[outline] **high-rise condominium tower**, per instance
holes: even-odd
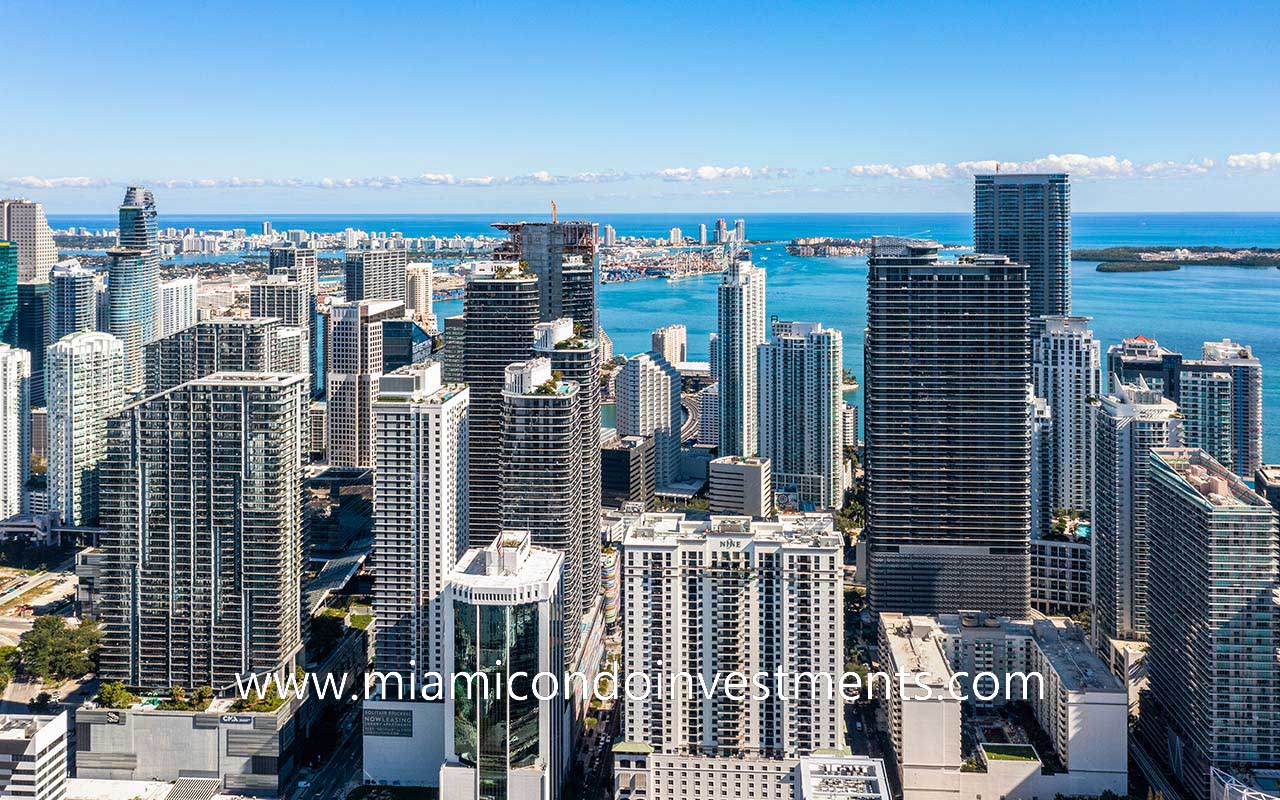
[[[537,279],[539,288],[539,321],[549,321],[568,316],[592,335],[599,322],[596,298],[597,268],[597,224],[592,222],[572,221],[545,223],[524,222],[516,223],[496,223],[494,227],[507,232],[511,238],[495,255],[524,263]]]
[[[406,271],[407,285],[406,294],[408,311],[419,317],[430,316],[433,312],[433,265],[428,262],[417,262],[408,264]]]
[[[770,459],[775,493],[794,492],[802,504],[819,509],[839,508],[842,504],[843,415],[844,405],[841,392],[843,347],[841,331],[823,328],[819,323],[774,321],[771,340],[759,347],[759,456]]]
[[[248,318],[220,318],[201,322],[167,337],[148,344],[144,350],[144,361],[146,368],[146,394],[153,394],[219,371],[254,372],[292,372],[300,360],[298,329],[282,325],[278,317],[253,317]]]
[[[651,351],[662,356],[670,365],[675,366],[688,360],[687,353],[687,327],[682,324],[671,324],[657,329],[651,333]]]
[[[428,364],[415,377],[413,391],[382,395],[375,405],[375,480],[374,489],[375,547],[379,557],[379,570],[373,607],[377,618],[377,670],[405,675],[442,671],[444,651],[442,605],[445,580],[466,546],[467,494],[468,389],[460,385],[441,385],[439,364]]]
[[[0,513],[5,519],[21,512],[23,505],[23,489],[28,476],[30,445],[30,408],[29,404],[30,358],[29,353],[0,342]]]
[[[1091,402],[1094,462],[1092,530],[1094,549],[1094,636],[1101,653],[1109,640],[1141,638],[1149,632],[1148,597],[1152,550],[1147,530],[1149,487],[1149,467],[1152,449],[1180,445],[1181,420],[1176,404],[1148,386],[1141,375],[1135,385],[1113,381],[1113,393]]]
[[[539,680],[537,697],[533,689],[534,675],[562,673],[565,649],[558,633],[563,606],[561,553],[534,545],[527,531],[505,531],[486,547],[467,550],[449,576],[444,601],[446,654],[445,675],[481,674],[504,689],[503,701],[469,700],[460,693],[449,692],[445,700],[444,763],[440,772],[440,796],[448,798],[533,798],[559,800],[570,757],[563,718],[563,694],[546,694],[546,681]]]
[[[501,444],[505,368],[512,363],[527,360],[532,354],[534,326],[538,323],[538,279],[515,265],[496,262],[476,266],[468,278],[464,303],[463,377],[470,390],[471,404],[470,417],[471,427],[469,464],[470,542],[471,546],[483,546],[495,538],[502,525]]]
[[[1089,328],[1090,317],[1045,316],[1032,342],[1033,380],[1036,395],[1046,400],[1051,408],[1054,462],[1051,501],[1052,507],[1084,512],[1090,511],[1091,459],[1089,413],[1088,401],[1101,395],[1101,346]]]
[[[309,246],[279,246],[271,247],[269,258],[268,281],[272,280],[272,276],[282,276],[285,281],[296,284],[306,306],[303,312],[307,321],[304,326],[309,332],[311,375],[311,389],[314,396],[323,393],[326,367],[323,355],[326,347],[324,339],[326,332],[316,313],[316,299],[318,292],[318,263],[315,250]],[[289,321],[285,324],[298,325],[303,323]]]
[[[17,324],[16,315],[18,304],[18,249],[15,243],[0,239],[0,343],[16,346],[17,340]]]
[[[1026,268],[1002,256],[976,257],[957,262],[938,261],[936,242],[877,236],[869,259],[867,328],[865,338],[865,438],[870,601],[874,609],[944,614],[961,609],[984,609],[1019,618],[1029,615],[1030,429],[1027,388],[1031,379]]]
[[[364,300],[381,300],[405,302],[406,296],[408,253],[402,250],[349,250],[346,257],[345,278],[345,299],[349,302]]]
[[[765,270],[752,264],[747,253],[733,260],[723,276],[718,291],[718,373],[720,410],[719,433],[719,451],[721,455],[754,456],[758,443],[758,348],[766,339],[765,295]]]
[[[330,315],[331,356],[327,381],[328,391],[328,453],[331,466],[374,466],[374,404],[379,394],[379,379],[383,371],[382,344],[382,321],[403,317],[404,302],[389,300],[359,300],[332,304]]]
[[[101,466],[103,545],[107,559],[102,580],[104,632],[101,671],[103,678],[154,691],[173,686],[233,689],[238,676],[290,668],[301,653],[304,469],[302,458],[306,425],[305,378],[299,374],[223,372],[195,380],[128,406],[109,422],[107,455]]]
[[[601,517],[602,509],[601,460],[600,343],[567,317],[536,325],[534,335],[534,356],[550,359],[553,372],[559,372],[563,380],[577,384],[580,407],[580,432],[582,460],[582,580],[583,618],[590,621],[600,601]]]
[[[828,516],[798,515],[779,522],[753,522],[749,518],[712,516],[709,521],[686,520],[682,514],[644,514],[636,520],[623,539],[621,573],[624,623],[623,674],[646,674],[663,687],[626,704],[622,738],[629,744],[647,746],[656,754],[721,757],[791,758],[841,746],[842,703],[839,694],[821,691],[822,679],[810,684],[787,682],[786,675],[838,675],[842,670],[841,541]],[[718,691],[709,697],[678,676],[714,675],[733,672],[762,677],[770,692],[764,701],[738,700]]]
[[[1277,651],[1280,647],[1280,606],[1276,594],[1280,578],[1277,566],[1278,537],[1275,511],[1236,475],[1198,448],[1155,449],[1151,457],[1148,527],[1152,557],[1149,580],[1149,642],[1145,659],[1150,679],[1139,722],[1159,752],[1172,754],[1173,773],[1195,798],[1209,798],[1209,768],[1280,769],[1280,696],[1275,691]]]
[[[1005,255],[1015,262],[1027,265],[1030,294],[1030,316],[1069,315],[1071,310],[1070,250],[1071,246],[1070,205],[1070,186],[1067,174],[997,174],[975,176],[974,223],[974,245],[976,253]]]
[[[535,544],[564,554],[564,642],[566,657],[576,659],[582,641],[583,595],[582,460],[580,386],[553,375],[549,358],[537,358],[509,365],[505,372],[501,442],[502,521],[504,530],[528,530]]]
[[[198,286],[198,278],[194,277],[178,278],[159,284],[158,291],[158,327],[157,336],[162,337],[171,335],[196,323],[196,297]]]
[[[98,294],[94,272],[83,267],[76,258],[56,263],[50,274],[50,325],[52,342],[56,342],[71,334],[97,330]]]
[[[656,463],[655,480],[659,487],[669,486],[679,480],[681,433],[683,418],[680,396],[682,383],[680,373],[671,364],[659,355],[646,353],[632,356],[616,374],[616,427],[620,436],[653,437]]]
[[[126,400],[123,381],[124,349],[120,341],[109,334],[88,331],[69,335],[52,345],[48,352],[48,469],[50,509],[58,511],[66,524],[77,526],[96,523],[99,517],[99,463],[106,453],[108,420],[123,408]]]
[[[0,239],[16,244],[18,257],[18,283],[47,283],[49,272],[57,260],[57,249],[41,204],[23,199],[0,199]]]
[[[1150,387],[1163,392],[1164,396],[1176,402],[1185,418],[1184,442],[1187,447],[1199,447],[1243,477],[1251,478],[1261,462],[1262,422],[1261,396],[1262,368],[1251,348],[1228,340],[1204,343],[1201,360],[1190,360],[1146,337],[1138,335],[1108,349],[1107,368],[1113,379],[1131,383],[1141,375]]]
[[[127,190],[119,210],[118,246],[108,249],[109,301],[109,332],[123,343],[125,356],[125,391],[131,395],[142,391],[145,382],[143,347],[158,337],[159,261],[155,203],[151,191],[131,186]]]

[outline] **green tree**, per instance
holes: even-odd
[[[54,703],[52,695],[47,692],[41,692],[34,698],[28,702],[28,708],[31,713],[36,714],[47,712],[53,707]]]
[[[123,683],[117,681],[103,684],[99,690],[98,703],[107,708],[116,709],[126,708],[137,702],[139,698],[127,690]]]
[[[52,614],[36,618],[32,629],[21,637],[19,647],[23,668],[30,674],[42,679],[65,679],[81,676],[94,670],[94,659],[102,636],[96,621],[86,621],[76,628],[68,628],[64,618]]]

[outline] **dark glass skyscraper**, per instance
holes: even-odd
[[[1030,613],[1030,428],[1028,386],[1031,378],[1026,268],[1001,256],[972,257],[963,261],[938,261],[938,243],[877,236],[869,261],[867,326],[865,340],[865,436],[870,599],[874,610],[936,613],[978,608],[1021,618]]]
[[[16,316],[18,301],[18,249],[15,243],[8,241],[0,241],[0,342],[17,346],[17,325]]]
[[[1027,266],[1030,295],[1030,317],[1071,314],[1070,252],[1071,244],[1070,206],[1070,186],[1067,174],[996,174],[975,176],[974,223],[974,244],[976,253],[1006,255],[1013,261]]]
[[[29,352],[31,356],[30,402],[32,407],[43,407],[45,403],[45,354],[49,338],[49,294],[50,286],[49,282],[29,283],[22,282],[17,285],[16,346]]]
[[[145,384],[143,347],[156,338],[158,331],[159,260],[155,202],[151,192],[140,187],[130,186],[119,208],[119,245],[108,250],[109,332],[122,341],[125,347],[125,380],[127,392],[140,392]]]

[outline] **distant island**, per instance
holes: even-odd
[[[1219,246],[1199,246],[1187,247],[1165,246],[1148,246],[1142,247],[1124,246],[1099,249],[1081,249],[1072,251],[1072,258],[1079,261],[1098,262],[1097,271],[1119,273],[1166,271],[1175,271],[1186,265],[1215,266],[1228,266],[1252,268],[1280,267],[1280,248],[1231,248]]]

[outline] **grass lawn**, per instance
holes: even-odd
[[[992,760],[1002,760],[1040,762],[1035,750],[1031,745],[1013,744],[982,743],[982,747],[988,758]]]

